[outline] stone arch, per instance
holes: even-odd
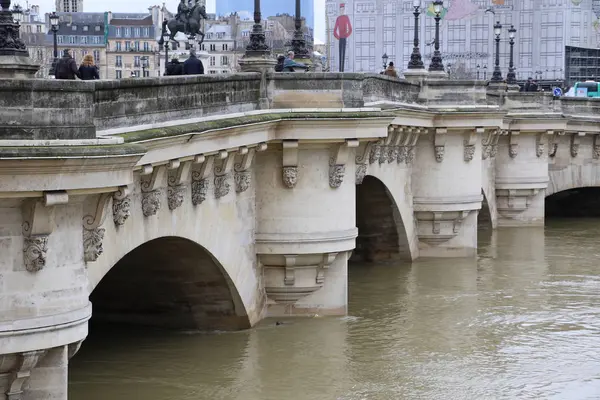
[[[357,185],[356,194],[356,223],[358,230],[358,234],[355,253],[355,258],[365,261],[404,260],[412,260],[417,257],[414,253],[415,246],[411,244],[410,235],[405,222],[408,218],[403,215],[392,193],[380,179],[371,175],[366,175],[361,185]]]
[[[172,236],[164,236],[147,241],[125,254],[103,277],[90,296],[93,307],[92,318],[98,320],[179,329],[222,330],[235,330],[247,328],[251,325],[243,303],[235,286],[224,268],[207,249],[193,241],[182,237]]]
[[[497,217],[496,212],[495,201],[489,202],[490,197],[486,194],[486,190],[482,187],[482,204],[481,208],[478,213],[478,225],[485,227],[490,227],[493,229],[495,229],[497,225]],[[492,197],[494,200],[496,199]]]
[[[578,187],[557,192],[545,197],[545,217],[551,217],[575,218],[592,217],[596,218],[600,217],[600,186],[594,186]]]
[[[547,197],[566,190],[589,187],[600,187],[600,167],[595,164],[589,164],[587,165],[570,165],[554,169],[552,167],[549,172],[549,180],[545,195]]]

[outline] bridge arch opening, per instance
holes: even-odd
[[[484,230],[493,228],[493,225],[491,212],[487,197],[483,188],[481,192],[482,196],[482,204],[477,216],[478,230],[483,228]]]
[[[545,198],[545,218],[587,218],[591,217],[593,218],[600,217],[600,187],[582,187],[564,190],[554,193]]]
[[[162,237],[144,243],[131,251],[118,261],[102,279],[93,291],[90,297],[93,306],[92,322],[101,323],[115,323],[173,329],[209,331],[220,330],[236,330],[250,328],[249,320],[237,291],[224,269],[207,250],[195,242],[179,237]]]
[[[353,261],[376,262],[391,260],[411,260],[410,246],[402,218],[397,206],[390,192],[382,181],[372,176],[365,176],[362,184],[356,186],[356,222],[358,233],[355,250],[353,254]]]

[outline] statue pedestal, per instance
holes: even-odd
[[[27,54],[23,55],[4,55],[0,56],[0,78],[17,79],[32,79],[38,71],[40,67],[31,60]]]
[[[260,109],[269,109],[270,105],[268,93],[267,80],[267,74],[272,71],[277,62],[269,54],[262,56],[245,56],[238,61],[238,63],[242,72],[259,72],[261,75],[260,95],[259,106]]]
[[[406,69],[403,73],[406,80],[412,83],[420,83],[428,77],[428,72],[427,70],[423,68],[424,69]]]

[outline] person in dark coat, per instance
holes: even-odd
[[[100,79],[99,74],[98,67],[94,63],[94,59],[92,55],[88,54],[84,56],[83,61],[78,70],[80,79],[85,80],[91,80]]]
[[[277,59],[277,63],[274,68],[275,72],[283,72],[285,60],[286,59],[285,56],[281,55],[279,55]]]
[[[63,57],[59,60],[56,66],[55,77],[56,79],[75,80],[79,75],[79,71],[77,65],[75,61],[72,57],[69,49],[65,49],[63,53]]]
[[[204,70],[203,63],[197,58],[194,50],[190,50],[190,54],[187,60],[183,64],[183,75],[191,75],[204,74]]]
[[[182,75],[183,73],[183,64],[181,64],[176,56],[174,56],[171,60],[166,66],[165,76],[169,76]]]

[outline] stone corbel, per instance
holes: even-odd
[[[288,188],[293,188],[296,186],[298,179],[298,149],[299,145],[297,140],[284,140],[282,145],[283,151],[282,178],[284,185]]]
[[[23,389],[30,377],[32,371],[45,354],[46,350],[37,350],[20,353],[17,357],[17,361],[15,367],[11,369],[8,378],[6,395],[6,399],[11,400],[17,400],[22,398]]]
[[[498,144],[501,134],[501,133],[498,129],[494,134],[491,147],[489,154],[490,158],[492,158],[496,157],[497,153]]]
[[[383,145],[379,159],[379,165],[386,163],[387,160],[388,164],[394,156],[394,147],[392,144],[395,138],[394,128],[391,124],[388,128],[388,134],[384,141],[384,145]]]
[[[540,133],[536,135],[536,157],[539,158],[544,154],[545,147],[544,138],[547,134],[548,133]]]
[[[372,146],[373,146],[373,142],[367,142],[362,150],[357,148],[356,152],[357,154],[355,158],[356,167],[355,176],[355,184],[362,184],[367,172],[368,160]]]
[[[83,216],[82,220],[83,230],[83,238],[84,262],[95,262],[103,252],[103,241],[105,229],[99,227],[103,224],[108,213],[108,205],[110,198],[114,195],[111,193],[101,193],[103,194],[88,197],[84,202],[83,207]]]
[[[600,135],[596,134],[593,138],[593,159],[599,159],[600,157]]]
[[[182,162],[178,159],[170,160],[167,165],[167,180],[168,186],[167,201],[169,210],[174,210],[182,205],[184,200],[186,187],[185,183],[189,175],[191,166],[191,162]]]
[[[469,162],[473,160],[476,148],[476,144],[479,136],[485,135],[485,129],[481,127],[477,127],[472,131],[467,134],[463,142],[464,146],[463,157],[465,162]]]
[[[548,137],[548,156],[552,158],[556,156],[557,151],[558,147],[558,135],[561,134],[554,131],[550,130],[546,132],[546,133]]]
[[[221,160],[220,164],[214,164],[214,170],[215,176],[214,181],[215,187],[214,192],[217,199],[221,198],[229,194],[231,186],[229,181],[235,160],[236,152],[232,151],[221,150],[216,157],[219,160]]]
[[[379,160],[382,156],[384,143],[385,143],[384,139],[379,139],[371,148],[369,158],[369,163],[372,164]]]
[[[395,126],[393,136],[390,142],[390,146],[388,149],[387,162],[390,163],[397,161],[400,153],[400,145],[404,137],[405,128],[397,126]]]
[[[516,130],[514,131],[510,131],[509,134],[509,154],[510,158],[516,158],[518,154],[519,143],[519,139],[520,131]]]
[[[342,184],[345,172],[345,166],[347,162],[350,148],[357,148],[359,145],[359,141],[355,139],[347,139],[345,143],[335,146],[333,153],[329,160],[329,184],[331,188],[339,188]]]
[[[483,140],[482,138],[482,159],[484,160],[488,158],[490,156],[494,137],[494,130],[488,130],[487,135]]]
[[[45,192],[43,200],[37,199],[29,199],[24,202],[22,208],[22,214],[23,222],[22,226],[23,234],[23,246],[24,264],[27,271],[32,272],[36,272],[44,268],[47,256],[49,236],[54,228],[54,206],[68,203],[69,198],[67,193],[63,191]]]
[[[415,213],[418,223],[418,236],[419,240],[431,245],[438,245],[451,239],[459,234],[462,223],[472,210],[463,210],[459,211],[420,211]]]
[[[315,282],[319,285],[323,285],[325,280],[325,272],[334,261],[338,253],[334,252],[335,253],[327,253],[323,254],[322,260],[317,269],[317,273]]]
[[[241,193],[247,190],[251,183],[251,174],[250,169],[256,152],[266,151],[267,147],[267,143],[260,143],[255,147],[248,149],[246,146],[239,148],[238,153],[241,157],[240,163],[235,163],[234,168],[234,181],[237,193]]]
[[[497,208],[500,213],[505,216],[511,218],[526,210],[535,196],[539,193],[540,189],[536,188],[531,189],[496,189],[497,203]]]
[[[214,156],[205,156],[201,154],[194,157],[192,168],[192,179],[191,194],[192,204],[195,206],[200,204],[206,200],[210,181],[209,178],[213,172]]]
[[[574,159],[578,155],[580,146],[580,141],[581,137],[585,136],[586,132],[577,132],[579,133],[574,133],[571,135],[570,152],[571,155]]]
[[[411,165],[414,160],[416,144],[420,136],[420,135],[427,134],[428,130],[424,128],[413,129],[413,130],[408,140],[408,143],[406,147],[406,154],[405,161],[406,165]]]
[[[112,211],[113,213],[113,221],[116,226],[122,226],[129,217],[131,213],[131,207],[130,190],[128,186],[121,186],[113,195]]]
[[[140,180],[141,182],[142,204],[142,212],[145,217],[149,217],[155,215],[162,206],[161,198],[162,190],[159,188],[164,185],[164,175],[162,172],[162,167],[158,166],[154,167],[151,165],[145,165],[142,167]]]
[[[405,163],[408,152],[409,143],[413,135],[414,128],[403,128],[401,134],[399,135],[399,139],[398,143],[399,147],[397,154],[397,164]]]
[[[443,161],[445,153],[446,138],[447,130],[446,128],[436,128],[435,132],[434,141],[435,160],[439,163]]]

